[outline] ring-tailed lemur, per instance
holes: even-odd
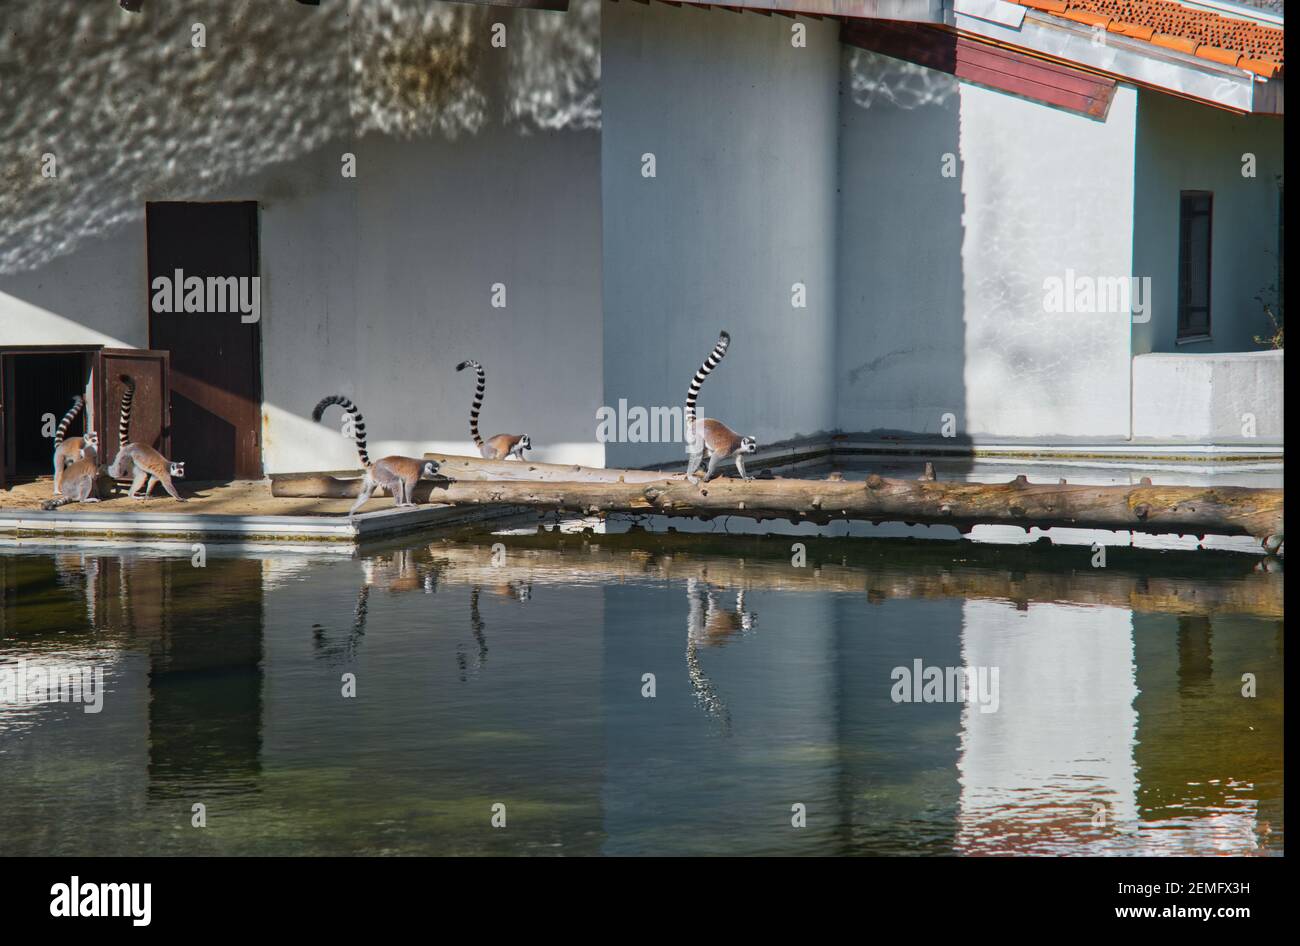
[[[185,478],[184,461],[170,461],[155,449],[142,443],[126,443],[120,448],[109,469],[109,474],[114,480],[131,479],[132,483],[127,496],[134,499],[148,499],[154,488],[161,482],[166,492],[177,502],[188,501],[179,495],[172,480]],[[137,495],[141,487],[145,486],[147,479],[147,487],[142,495]]]
[[[92,430],[81,436],[64,439],[72,422],[81,411],[84,405],[84,398],[79,394],[74,397],[73,405],[60,421],[53,438],[54,496],[60,495],[65,468],[81,458],[83,449],[86,445],[98,447],[97,434]]]
[[[98,494],[98,486],[101,470],[95,446],[89,444],[83,447],[80,458],[67,468],[63,479],[64,491],[60,498],[42,502],[42,508],[48,511],[73,502],[84,503],[96,503],[100,501]]]
[[[386,457],[372,463],[368,455],[364,419],[356,405],[343,395],[332,395],[324,398],[315,406],[312,416],[314,421],[319,423],[327,406],[337,404],[351,417],[357,451],[365,472],[361,491],[357,500],[349,512],[351,518],[378,488],[387,489],[394,497],[396,506],[416,506],[413,496],[416,484],[423,477],[438,476],[439,462],[394,455]]]
[[[714,476],[718,465],[723,460],[733,456],[740,476],[745,480],[751,480],[744,467],[743,455],[756,452],[756,439],[751,436],[741,436],[719,421],[711,418],[696,419],[696,401],[703,382],[725,355],[730,343],[730,335],[725,331],[721,331],[718,342],[693,377],[686,400],[685,413],[689,460],[687,479],[694,484],[700,481],[695,475],[707,450],[709,463],[704,479],[705,483]]]
[[[124,386],[119,415],[119,449],[108,469],[109,476],[116,480],[131,479],[132,484],[128,492],[129,497],[135,499],[148,499],[154,488],[161,482],[166,492],[177,502],[187,501],[176,490],[173,480],[185,478],[184,461],[171,461],[147,443],[129,441],[131,413],[136,384],[131,376],[123,374],[119,378]],[[147,486],[143,495],[138,495],[140,488],[145,486],[147,480]]]
[[[507,459],[512,455],[524,461],[524,451],[532,448],[528,435],[499,434],[491,437],[485,442],[479,434],[478,420],[485,392],[485,372],[481,364],[472,360],[466,360],[457,365],[457,372],[469,367],[475,368],[477,376],[476,391],[470,414],[470,429],[473,439],[483,458],[488,459]]]
[[[131,411],[136,385],[134,379],[124,374],[119,377],[124,386],[120,409],[119,422],[119,447],[125,447],[129,440],[129,432]]]

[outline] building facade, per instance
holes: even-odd
[[[0,236],[0,327],[6,469],[11,476],[43,471],[49,452],[32,431],[83,390],[100,425],[114,412],[118,390],[100,350],[167,351],[171,452],[201,455],[195,479],[355,467],[355,451],[310,411],[324,394],[346,393],[366,412],[371,453],[471,452],[467,420],[474,382],[454,365],[471,357],[487,367],[484,432],[528,432],[537,460],[619,466],[681,461],[682,443],[600,435],[602,407],[675,407],[720,328],[733,333],[733,350],[705,387],[700,407],[764,443],[948,438],[959,444],[1281,445],[1281,356],[1255,340],[1272,332],[1263,304],[1281,310],[1282,73],[1277,16],[1202,4],[1183,32],[1220,29],[1211,16],[1250,24],[1235,60],[1207,41],[1175,49],[1088,8],[1099,0],[753,3],[726,8],[605,0],[572,0],[566,11],[399,0],[309,5],[194,1],[131,14],[66,4],[19,11],[0,51],[0,103],[5,231]],[[159,311],[159,277],[257,277],[257,311]]]

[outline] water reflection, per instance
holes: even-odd
[[[0,549],[0,670],[27,660],[104,668],[107,693],[98,715],[65,703],[0,704],[0,817],[6,853],[826,853],[937,854],[1280,853],[1283,848],[1281,575],[1234,557],[1119,554],[1102,575],[1076,566],[1069,550],[992,550],[957,544],[808,540],[808,568],[792,567],[787,544],[753,537],[594,535],[493,537],[379,547],[358,555],[246,555],[210,547],[206,568],[192,568],[188,551],[77,552]],[[960,701],[894,702],[892,670],[918,662],[934,668],[999,668],[997,711]],[[493,803],[507,804],[510,831],[490,828]],[[189,827],[194,802],[208,806],[208,829]],[[807,828],[791,827],[792,805],[806,807]],[[356,697],[342,696],[343,675],[355,677]]]
[[[707,716],[718,721],[724,733],[730,733],[731,717],[725,703],[704,671],[700,659],[700,648],[721,647],[738,634],[746,634],[753,630],[758,616],[744,607],[744,589],[737,590],[734,610],[723,608],[717,603],[715,589],[695,578],[687,579],[688,619],[686,658],[688,674],[697,704]]]

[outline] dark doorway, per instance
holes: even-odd
[[[33,353],[5,355],[3,402],[5,406],[5,471],[8,476],[19,479],[52,474],[53,440],[47,435],[48,415],[53,416],[55,425],[72,406],[74,397],[79,394],[85,396],[89,369],[86,355],[79,353]],[[86,430],[87,408],[83,408],[67,430],[67,437],[82,436]]]
[[[172,458],[185,460],[190,479],[219,480],[261,477],[261,383],[260,322],[245,322],[232,295],[225,295],[226,304],[213,306],[214,293],[205,291],[202,311],[156,311],[156,280],[163,276],[171,283],[179,271],[187,283],[191,277],[230,284],[230,277],[241,280],[259,276],[258,211],[256,202],[155,202],[147,204],[150,348],[170,351],[171,429]]]

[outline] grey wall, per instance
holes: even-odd
[[[831,356],[835,303],[835,196],[837,117],[838,24],[798,20],[807,29],[807,48],[792,47],[792,19],[654,4],[606,3],[602,9],[602,153],[606,403],[616,407],[619,397],[644,407],[682,405],[690,379],[724,327],[733,333],[732,351],[702,391],[700,411],[767,442],[828,430],[833,425]],[[684,457],[681,444],[609,444],[606,455],[611,465],[636,465]],[[791,285],[799,281],[807,285],[807,308],[791,308]],[[642,178],[642,156],[655,154],[657,177]]]
[[[1134,272],[1152,276],[1153,314],[1150,323],[1134,326],[1134,353],[1182,351],[1189,353],[1256,351],[1261,347],[1253,337],[1271,334],[1271,325],[1255,297],[1278,283],[1279,186],[1283,172],[1283,123],[1280,117],[1240,116],[1143,89],[1138,98],[1134,247]],[[1214,193],[1211,262],[1211,340],[1177,345],[1179,203],[1182,190],[1207,190]],[[1256,155],[1255,177],[1243,177],[1243,154]]]
[[[845,431],[902,431],[937,434],[945,411],[964,417],[966,400],[963,374],[966,358],[962,272],[963,202],[961,177],[940,177],[942,155],[961,156],[959,140],[960,106],[959,83],[951,76],[888,57],[845,48],[841,105],[838,315],[836,357],[836,425]]]

